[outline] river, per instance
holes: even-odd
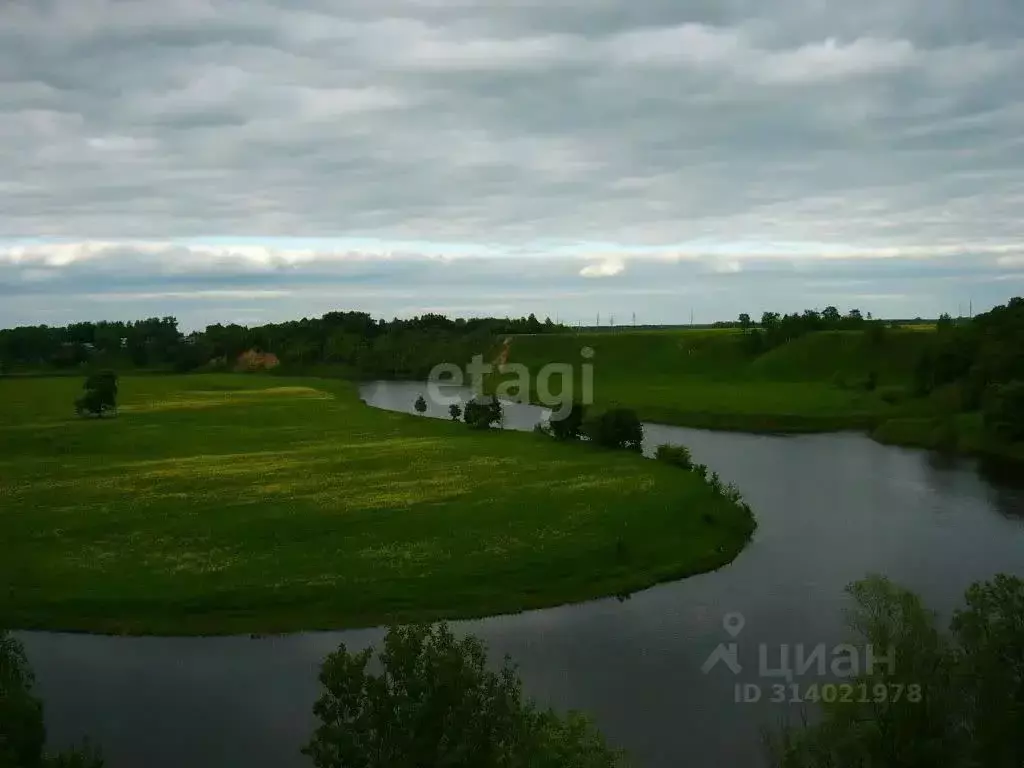
[[[728,568],[653,588],[621,600],[613,598],[529,613],[456,623],[454,629],[483,637],[496,660],[507,653],[518,663],[527,692],[546,704],[589,711],[612,743],[628,749],[639,768],[694,768],[759,765],[759,728],[800,712],[798,705],[770,703],[771,685],[785,681],[760,676],[760,646],[774,663],[783,646],[832,646],[848,638],[842,622],[845,585],[869,572],[882,573],[920,593],[929,605],[947,616],[971,582],[1005,572],[1024,576],[1024,492],[984,480],[972,461],[939,459],[924,452],[883,446],[859,434],[772,436],[711,432],[647,424],[645,450],[664,442],[685,443],[700,460],[740,487],[760,523],[753,542]],[[87,735],[102,746],[110,768],[239,765],[282,768],[307,765],[298,750],[311,734],[318,665],[341,641],[354,650],[381,639],[382,629],[254,638],[129,638],[49,633],[19,633],[37,675],[53,746],[65,745]],[[364,387],[363,398],[372,406],[408,412],[424,385],[381,381]],[[701,666],[722,642],[736,642],[741,671],[735,675],[722,664],[703,674]],[[505,428],[530,429],[543,414],[535,406],[508,404]],[[736,683],[759,684],[764,696],[758,703],[736,703]],[[727,613],[743,617],[742,629],[732,638],[722,626]],[[431,402],[427,415],[447,418],[447,405]],[[819,678],[797,677],[804,690]]]

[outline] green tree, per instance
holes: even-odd
[[[915,396],[923,397],[931,393],[934,388],[935,367],[932,351],[926,348],[918,357],[915,363],[912,376],[912,391]]]
[[[1024,766],[1024,580],[998,574],[992,581],[971,585],[966,594],[966,607],[954,615],[951,626],[956,642],[954,653],[957,698],[965,727],[964,745],[967,752],[982,766],[997,768],[1004,766]]]
[[[80,416],[89,413],[101,417],[106,412],[111,410],[116,412],[117,405],[118,379],[117,375],[111,371],[104,371],[89,376],[83,386],[84,394],[75,400],[75,410]]]
[[[488,671],[485,645],[472,636],[457,641],[445,624],[434,627],[418,626],[389,629],[379,653],[370,648],[358,653],[349,652],[344,643],[324,661],[320,676],[323,692],[313,711],[320,722],[304,752],[317,768],[606,768],[622,765],[622,755],[608,748],[599,734],[585,718],[575,712],[564,718],[549,710],[542,711],[524,697],[518,677],[508,658],[499,672]],[[368,670],[374,660],[379,673]]]
[[[199,333],[193,333],[186,338],[185,342],[176,348],[174,362],[174,369],[178,372],[186,372],[195,370],[209,363],[213,356],[210,344]]]
[[[585,416],[585,406],[579,403],[573,403],[568,413],[565,414],[563,418],[557,419],[553,418],[549,420],[551,435],[558,440],[574,440],[580,437],[581,431]]]
[[[1014,381],[1009,383],[992,386],[984,399],[983,418],[986,429],[995,436],[1010,441],[1024,440],[1024,381]]]
[[[427,404],[421,393],[417,398],[414,404],[414,407],[417,412],[421,414],[425,413],[427,409]]]
[[[694,466],[691,452],[685,445],[662,444],[657,447],[655,455],[656,460],[671,464],[690,471]]]
[[[43,752],[46,738],[42,704],[33,694],[34,677],[20,644],[5,631],[0,630],[0,768],[102,768],[103,762],[98,752],[87,744],[80,750],[73,750],[49,755]]]
[[[462,415],[462,408],[457,404],[451,404],[449,407],[449,412],[450,416],[453,421],[459,421]]]
[[[751,316],[747,313],[741,313],[738,318],[741,329],[745,332],[751,328],[752,324]]]
[[[749,353],[755,356],[759,355],[764,351],[766,334],[762,331],[755,328],[745,335],[744,346]]]
[[[0,765],[4,768],[15,768],[40,765],[45,741],[45,733],[41,704],[32,694],[34,679],[20,644],[5,632],[0,632]]]
[[[503,415],[501,403],[493,394],[490,398],[482,401],[475,398],[466,403],[463,410],[463,418],[466,424],[475,429],[489,429],[492,425],[501,423]]]
[[[608,410],[594,418],[588,419],[584,426],[584,432],[590,440],[604,447],[630,450],[638,452],[642,450],[643,427],[634,410],[623,408],[617,408]]]
[[[881,346],[884,342],[886,338],[886,327],[883,321],[869,321],[865,329],[866,338],[869,344],[876,347]]]
[[[772,764],[778,768],[1017,768],[1024,763],[1024,579],[1001,575],[990,582],[975,584],[967,592],[966,607],[955,612],[947,633],[937,629],[935,614],[927,610],[916,595],[878,576],[853,584],[848,590],[856,602],[849,619],[850,627],[877,653],[892,657],[892,664],[880,665],[849,682],[855,691],[871,692],[822,705],[820,722],[799,729],[788,727],[766,738]]]

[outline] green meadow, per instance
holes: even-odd
[[[896,417],[928,416],[930,404],[909,402],[907,391],[914,363],[928,333],[918,330],[891,329],[878,341],[859,331],[825,331],[813,333],[755,356],[748,350],[743,333],[737,330],[668,330],[517,336],[511,340],[508,362],[525,364],[534,374],[549,362],[566,362],[575,366],[575,390],[580,392],[583,347],[593,348],[593,400],[596,407],[626,406],[636,410],[641,419],[684,426],[734,430],[796,432],[870,428]],[[870,391],[862,385],[867,370],[875,372],[878,385]],[[529,399],[537,399],[536,390],[530,390]],[[492,388],[502,380],[500,376],[491,382]]]
[[[529,433],[473,432],[466,425],[371,409],[359,400],[355,385],[341,381],[224,374],[122,377],[117,418],[77,418],[71,408],[82,382],[76,378],[0,379],[0,621],[8,627],[131,633],[206,634],[335,628],[502,613],[633,591],[654,583],[720,567],[739,554],[754,525],[748,514],[716,495],[696,475],[628,453],[604,451],[584,444],[563,444]]]

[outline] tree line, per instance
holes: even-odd
[[[918,396],[939,395],[957,412],[981,411],[985,428],[993,438],[1012,442],[1024,440],[1024,298],[1015,297],[1005,305],[1000,305],[965,322],[955,323],[948,315],[940,318],[934,337],[916,361],[913,380],[914,391]]]
[[[807,334],[819,331],[831,331],[842,330],[851,331],[864,330],[870,327],[884,327],[884,321],[874,320],[870,312],[866,314],[855,308],[843,315],[835,306],[829,306],[822,310],[806,309],[801,312],[783,313],[768,311],[763,312],[758,323],[747,313],[741,313],[736,322],[715,324],[719,327],[739,327],[746,335],[748,349],[756,355],[795,340]]]
[[[549,320],[539,321],[537,317],[452,319],[440,314],[427,314],[409,319],[379,320],[364,312],[331,312],[320,317],[249,327],[236,324],[216,324],[188,334],[181,332],[175,317],[153,318],[131,322],[81,322],[62,327],[28,326],[0,330],[0,372],[93,368],[112,369],[157,369],[184,372],[210,367],[233,368],[239,357],[250,350],[273,353],[282,365],[298,369],[324,365],[344,367],[354,374],[403,378],[425,377],[432,366],[441,361],[465,362],[492,347],[496,339],[505,335],[545,333],[568,329]]]

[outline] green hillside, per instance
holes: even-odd
[[[876,341],[861,331],[821,331],[807,335],[748,360],[745,370],[754,377],[767,379],[801,381],[830,381],[863,377],[870,371],[875,371],[880,383],[905,384],[911,379],[914,364],[930,337],[927,331],[887,330]]]
[[[583,360],[581,350],[585,347],[593,348],[595,369],[603,372],[628,370],[634,375],[700,375],[732,378],[743,373],[749,362],[749,355],[744,351],[742,334],[732,331],[698,330],[694,331],[663,331],[530,335],[512,336],[510,362],[524,363],[531,368],[553,362],[577,364]]]
[[[533,374],[529,398],[537,401],[536,375],[548,363],[570,363],[576,370],[574,389],[581,396],[583,348],[593,348],[593,404],[601,408],[621,404],[634,408],[646,420],[700,427],[768,431],[814,431],[868,427],[907,412],[906,394],[915,361],[929,338],[927,331],[887,329],[874,336],[862,331],[824,331],[809,334],[758,355],[752,351],[749,337],[739,330],[698,330],[517,336],[510,339],[508,362],[524,364]],[[507,374],[490,382],[492,390],[511,377]],[[872,372],[878,386],[872,389],[864,385]],[[918,402],[912,408],[927,407]]]

